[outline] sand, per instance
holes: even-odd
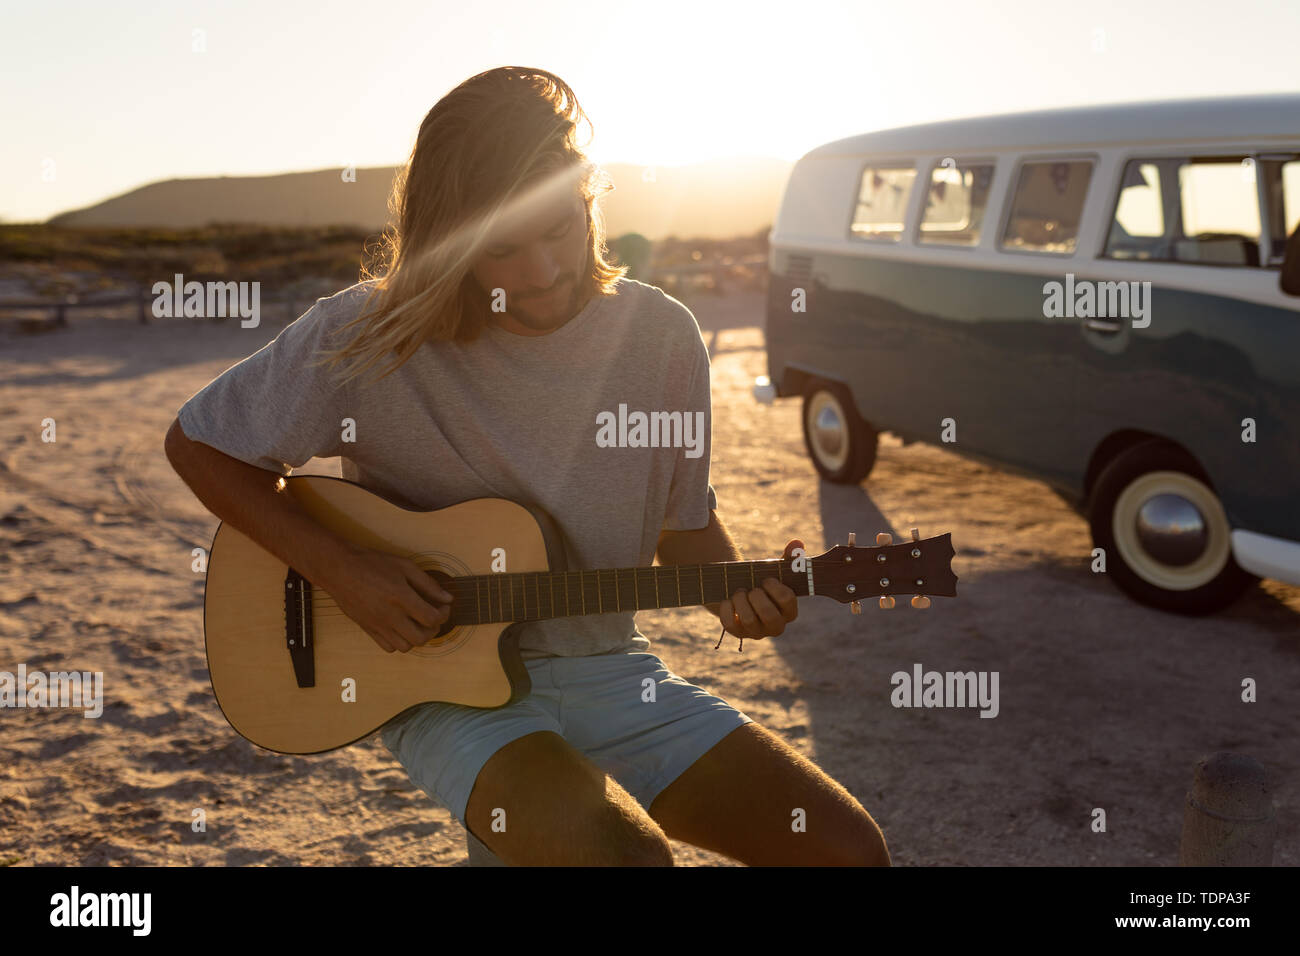
[[[1220,749],[1248,753],[1274,773],[1278,826],[1275,865],[1300,864],[1296,821],[1300,668],[1300,589],[1268,581],[1215,618],[1185,619],[1136,605],[1090,568],[1087,525],[1043,484],[964,459],[949,450],[885,440],[876,469],[860,487],[820,482],[802,447],[797,400],[760,406],[749,394],[754,375],[765,373],[758,294],[689,299],[713,354],[714,448],[712,475],[722,517],[747,558],[775,557],[796,536],[817,554],[854,532],[866,544],[881,530],[953,533],[958,594],[925,610],[864,608],[860,617],[825,597],[801,601],[799,618],[778,638],[713,649],[719,627],[703,608],[640,613],[637,623],[672,670],[739,706],[843,783],[879,821],[896,865],[1176,865],[1185,797],[1197,757]],[[203,654],[202,577],[191,569],[191,548],[208,546],[217,523],[174,474],[162,453],[163,436],[179,405],[200,386],[275,335],[278,323],[251,330],[190,319],[151,324],[78,316],[67,327],[35,336],[0,329],[0,669],[103,671],[105,703],[98,720],[71,709],[0,709],[0,865],[465,865],[464,829],[414,785],[375,736],[330,754],[293,758],[260,750],[232,731],[213,700]],[[974,709],[895,708],[891,674],[924,669],[998,671],[1001,711],[987,720]],[[679,865],[730,864],[723,856],[674,842]],[[1244,676],[1259,681],[1258,703],[1239,700]],[[337,461],[314,461],[302,471],[337,474]],[[41,442],[41,421],[56,420],[57,442]],[[1106,810],[1106,833],[1091,830],[1094,807]],[[206,814],[206,832],[190,827],[196,809]]]

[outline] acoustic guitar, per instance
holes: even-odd
[[[546,619],[716,603],[774,576],[801,597],[821,596],[854,606],[873,597],[889,608],[896,594],[911,594],[913,607],[928,607],[928,595],[955,596],[956,579],[949,564],[954,554],[949,534],[895,544],[883,533],[874,547],[838,546],[817,557],[627,568],[566,570],[562,533],[542,508],[497,498],[478,498],[429,512],[406,510],[354,483],[328,476],[304,475],[283,478],[284,486],[315,520],[356,545],[409,557],[453,596],[449,619],[429,642],[404,653],[386,652],[336,605],[331,596],[227,523],[220,523],[210,548],[204,600],[206,654],[214,696],[234,730],[260,747],[280,753],[309,754],[340,748],[363,738],[406,709],[422,702],[440,701],[481,708],[499,708],[526,696],[532,687],[517,645],[521,623]],[[508,571],[492,571],[504,554]]]

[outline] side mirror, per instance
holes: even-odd
[[[1286,244],[1279,282],[1280,290],[1289,295],[1300,295],[1300,225],[1289,238]]]

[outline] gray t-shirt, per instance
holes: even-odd
[[[660,531],[703,529],[718,501],[709,480],[711,437],[710,362],[698,325],[689,308],[656,287],[623,278],[614,297],[596,296],[564,326],[543,336],[521,336],[490,325],[474,343],[425,342],[401,368],[377,382],[340,383],[341,375],[310,363],[320,348],[340,347],[342,336],[324,336],[357,316],[372,282],[363,282],[318,301],[267,345],[217,377],[183,404],[177,416],[186,435],[241,461],[285,475],[314,457],[340,457],[342,476],[403,507],[429,511],[474,498],[497,497],[541,505],[561,527],[569,570],[648,566],[653,562]],[[635,625],[634,611],[529,622],[520,626],[522,658],[647,651],[651,644]],[[650,439],[634,413],[681,413],[683,428],[669,431],[662,416]],[[355,441],[347,441],[342,420],[355,419]]]

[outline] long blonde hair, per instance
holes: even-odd
[[[475,74],[440,99],[423,119],[409,162],[398,172],[388,205],[394,223],[382,235],[376,271],[363,264],[362,277],[374,282],[358,316],[337,331],[360,326],[346,346],[326,352],[320,363],[334,367],[351,358],[354,364],[342,381],[356,378],[391,353],[395,360],[375,378],[383,378],[404,364],[425,341],[474,341],[489,321],[491,296],[476,283],[471,271],[497,223],[540,195],[580,192],[586,203],[589,247],[586,275],[578,284],[575,301],[584,302],[596,295],[611,295],[628,269],[605,260],[605,226],[596,198],[613,187],[577,147],[574,134],[580,119],[589,122],[570,86],[554,74],[540,69],[506,66]]]

